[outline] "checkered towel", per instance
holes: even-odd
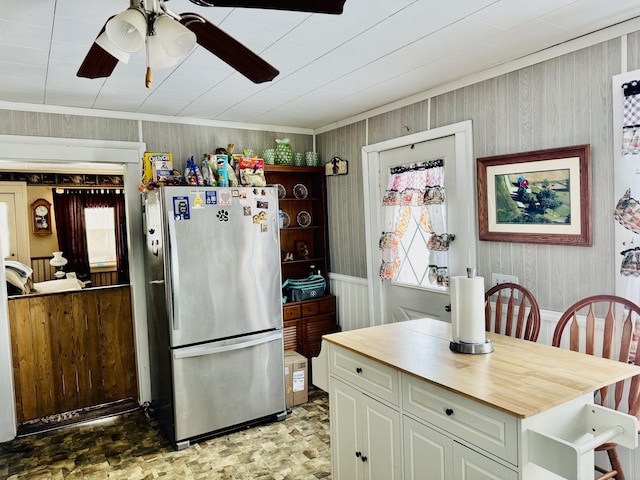
[[[630,95],[624,97],[624,101],[623,106],[624,113],[623,126],[628,127],[636,126],[640,125],[640,95]]]

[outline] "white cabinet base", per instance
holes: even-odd
[[[337,480],[454,479],[477,480],[555,480],[562,478],[589,480],[593,479],[594,449],[600,439],[611,438],[630,448],[637,447],[637,418],[613,410],[593,405],[593,394],[586,394],[557,406],[525,418],[519,418],[401,371],[339,346],[325,343],[328,351],[333,478]]]
[[[400,412],[398,410],[366,395],[357,389],[333,378],[330,381],[330,404],[331,424],[339,425],[341,428],[331,428],[331,440],[333,471],[333,479],[338,480],[402,480]]]

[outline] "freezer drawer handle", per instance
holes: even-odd
[[[174,359],[180,359],[226,352],[245,348],[271,342],[279,339],[282,337],[282,333],[280,330],[270,335],[248,341],[235,343],[233,344],[220,346],[200,345],[197,346],[184,348],[173,352]]]

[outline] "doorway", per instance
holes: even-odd
[[[0,182],[0,251],[5,260],[19,261],[28,264],[30,256],[29,246],[28,242],[18,242],[19,238],[28,238],[28,229],[26,199],[26,185],[12,182]]]
[[[126,211],[129,248],[128,253],[130,268],[131,288],[134,322],[134,338],[136,357],[137,375],[139,386],[139,401],[150,400],[149,366],[146,327],[146,305],[144,288],[143,247],[143,239],[138,220],[141,218],[141,206],[138,200],[138,190],[141,159],[146,149],[145,143],[20,136],[0,135],[0,162],[17,162],[59,164],[63,169],[65,165],[76,164],[95,165],[100,163],[121,165],[124,172],[124,186],[126,194]],[[6,289],[0,289],[0,383],[10,387],[0,390],[0,404],[10,406],[0,412],[0,442],[12,440],[16,435],[17,426],[15,420],[13,374]],[[4,268],[0,268],[0,282],[4,282]]]
[[[363,147],[363,170],[365,174],[365,226],[366,230],[370,324],[377,325],[416,318],[427,317],[450,321],[450,315],[446,308],[449,304],[448,278],[454,275],[463,275],[467,267],[476,267],[476,234],[475,171],[473,156],[471,121],[467,121]],[[390,273],[385,267],[389,261],[386,254],[384,235],[395,222],[389,215],[389,200],[384,198],[387,191],[389,176],[393,174],[395,168],[406,169],[413,165],[438,161],[443,165],[444,194],[445,202],[440,204],[439,225],[435,227],[425,237],[418,226],[411,230],[401,258]],[[455,234],[455,239],[449,243],[446,255],[431,255],[432,264],[425,263],[424,246],[419,244],[436,234],[443,239]],[[409,224],[420,224],[419,214],[407,215]],[[446,273],[446,279],[428,279],[429,274]],[[442,263],[440,273],[430,272],[437,263]],[[403,268],[412,274],[399,275]]]

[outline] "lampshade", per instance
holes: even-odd
[[[154,23],[154,29],[155,33],[160,39],[163,47],[166,53],[169,57],[179,59],[186,55],[192,50],[196,43],[196,35],[191,31],[179,22],[167,15],[159,15]]]
[[[181,59],[181,57],[172,57],[167,54],[161,40],[158,35],[147,36],[148,48],[147,54],[148,56],[148,65],[152,68],[168,68],[178,63]]]
[[[67,259],[63,257],[63,252],[59,251],[57,252],[53,252],[53,259],[52,257],[50,261],[50,265],[56,267],[56,268],[63,267],[68,263]]]
[[[146,15],[141,11],[135,8],[130,8],[118,14],[107,22],[105,30],[110,41],[118,48],[126,52],[137,52],[143,47],[147,29],[147,22]]]
[[[96,45],[97,44],[111,55],[124,63],[128,64],[130,59],[130,53],[126,52],[119,48],[114,45],[109,39],[106,32],[101,33],[95,41]]]

